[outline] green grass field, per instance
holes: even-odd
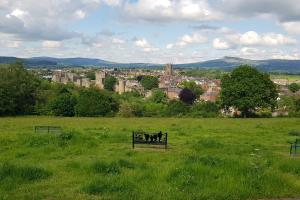
[[[285,79],[291,81],[299,81],[300,79],[300,75],[276,75],[272,74],[270,77],[272,78],[270,79]]]
[[[161,119],[93,118],[62,118],[40,117],[21,117],[19,118],[0,118],[0,199],[26,199],[30,200],[39,199],[55,200],[93,199],[164,199],[181,200],[189,199],[220,200],[286,198],[300,198],[300,157],[289,157],[289,141],[295,140],[296,136],[289,135],[289,131],[300,131],[300,119]],[[169,132],[169,149],[142,147],[133,150],[131,144],[131,131],[140,129],[150,131],[163,130]],[[62,135],[35,134],[32,128],[36,125],[61,125],[66,133]]]

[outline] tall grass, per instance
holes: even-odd
[[[131,119],[117,118],[61,118],[39,117],[21,117],[19,118],[0,118],[0,199],[85,199],[89,200],[102,199],[131,199],[180,200],[184,199],[215,200],[236,200],[286,198],[300,198],[300,157],[289,157],[289,141],[295,140],[298,136],[289,130],[300,130],[300,119],[175,119],[167,118],[161,119],[149,118]],[[133,150],[131,146],[131,134],[134,130],[157,131],[161,130],[168,133],[169,145],[167,150],[163,149],[137,145]],[[63,126],[63,134],[35,134],[32,127],[37,124]]]

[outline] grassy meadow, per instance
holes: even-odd
[[[70,118],[32,117],[18,117],[16,118],[0,118],[0,199],[26,199],[30,200],[39,199],[55,200],[98,199],[128,199],[132,200],[155,199],[185,200],[192,199],[215,200],[294,198],[300,198],[300,157],[289,157],[289,141],[294,141],[300,131],[300,119],[181,119],[165,118],[161,119],[151,118]],[[131,133],[134,130],[156,131],[161,130],[169,132],[169,150],[163,148],[142,146],[133,150],[131,143]],[[35,134],[33,129],[34,125],[50,125],[63,126],[64,134]],[[294,130],[294,134],[288,134]]]

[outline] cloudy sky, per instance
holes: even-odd
[[[227,56],[233,56],[254,59],[300,59],[300,5],[299,0],[0,0],[0,56],[32,57],[39,56],[70,57],[82,57],[99,58],[112,61],[121,62],[185,63],[207,60]]]

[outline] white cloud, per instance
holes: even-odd
[[[296,21],[294,22],[285,22],[281,24],[286,31],[291,34],[300,35],[300,21]]]
[[[294,39],[290,37],[275,33],[265,33],[260,35],[254,31],[250,31],[245,33],[240,36],[240,41],[239,41],[241,45],[264,45],[268,46],[287,45],[294,45],[298,43],[297,40]]]
[[[139,0],[135,2],[131,1],[126,2],[125,7],[125,14],[127,14],[134,18],[149,21],[159,21],[182,20],[205,21],[220,19],[220,13],[212,9],[207,0]]]
[[[250,31],[248,32],[247,32],[241,35],[240,39],[240,43],[243,45],[256,45],[260,44],[261,40],[261,37],[254,31]]]
[[[75,13],[76,17],[80,19],[82,19],[86,17],[86,13],[85,12],[81,10],[77,10]]]
[[[218,50],[226,50],[231,48],[230,44],[226,41],[219,39],[221,38],[217,38],[213,40],[213,47]]]
[[[56,48],[61,47],[61,42],[57,41],[43,41],[42,46],[45,48]]]
[[[142,39],[137,39],[135,40],[135,44],[137,47],[141,47],[142,48],[144,52],[152,52],[159,51],[159,48],[155,47],[148,42],[145,38],[140,38]]]
[[[7,18],[11,18],[12,16],[16,17],[20,19],[21,19],[25,18],[23,17],[29,14],[28,13],[27,11],[24,11],[20,9],[16,8],[17,9],[14,9],[11,13],[6,15]]]
[[[192,34],[186,34],[179,38],[175,45],[178,47],[185,47],[189,45],[196,44],[202,44],[207,42],[208,40],[208,38],[199,33],[194,33]],[[168,44],[167,47],[167,49],[170,49],[174,47],[174,44]]]
[[[259,49],[255,48],[243,47],[242,49],[241,47],[240,54],[244,57],[254,57],[258,55],[260,51]]]
[[[166,47],[168,49],[172,49],[174,46],[174,44],[170,43],[171,44],[167,44]]]
[[[126,42],[124,40],[117,38],[113,38],[112,41],[113,44],[123,44]]]
[[[11,34],[25,40],[61,40],[70,39],[75,37],[79,37],[79,34],[74,31],[68,30],[69,24],[77,20],[85,18],[91,12],[97,9],[102,4],[107,4],[111,6],[118,6],[123,0],[56,0],[39,1],[33,0],[0,0],[0,32]]]
[[[273,59],[277,59],[292,60],[300,60],[300,55],[299,53],[295,53],[289,54],[281,53],[283,54],[273,55],[272,57]]]

